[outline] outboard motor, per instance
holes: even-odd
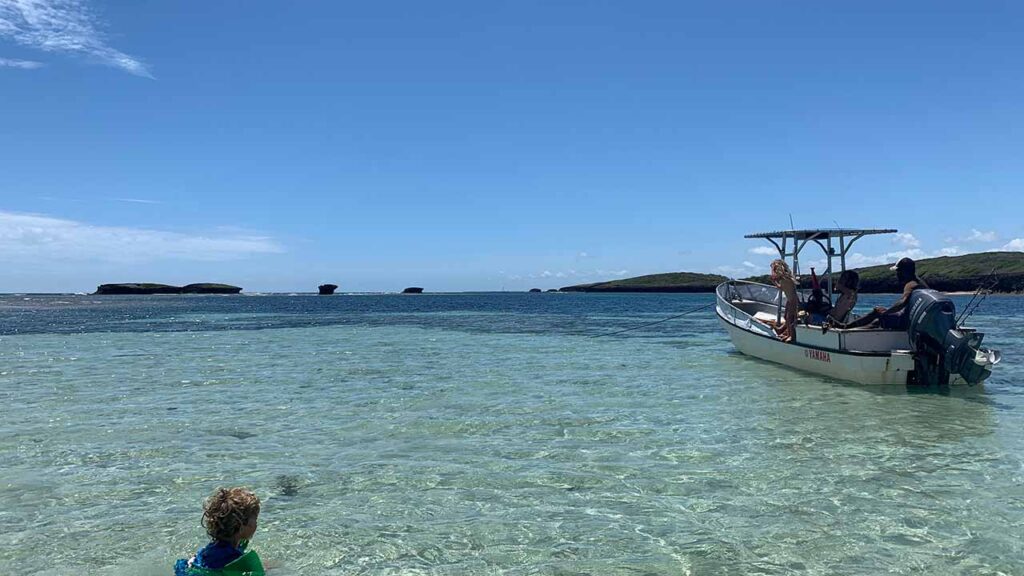
[[[928,289],[918,289],[911,294],[906,312],[909,318],[908,332],[914,348],[916,383],[927,385],[947,385],[951,374],[957,374],[971,385],[980,383],[991,374],[991,367],[1001,359],[998,351],[980,348],[984,335],[973,330],[957,328],[955,306],[949,298],[939,292]]]

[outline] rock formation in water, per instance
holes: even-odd
[[[103,284],[97,287],[95,294],[100,295],[139,295],[162,294],[238,294],[243,288],[226,284],[210,283],[196,283],[183,286],[176,286],[154,283],[121,283],[119,284]]]
[[[422,293],[424,289],[421,287],[407,287],[401,292],[404,294],[418,294]]]
[[[337,285],[331,284],[321,284],[318,288],[320,295],[330,295],[334,294],[338,287]]]

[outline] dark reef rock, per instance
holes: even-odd
[[[322,284],[318,286],[319,295],[330,295],[334,294],[338,287],[337,285],[331,284]]]
[[[407,287],[401,292],[404,294],[418,294],[422,293],[424,289],[421,287]]]
[[[140,295],[163,294],[238,294],[243,288],[226,284],[208,283],[199,283],[191,284],[181,287],[163,284],[149,283],[125,283],[121,284],[103,284],[97,287],[95,294],[100,295]]]
[[[145,294],[179,294],[181,289],[180,287],[162,284],[148,283],[126,283],[124,284],[103,284],[98,286],[95,294],[99,295],[106,294],[122,295]]]
[[[538,293],[542,292],[542,290],[538,288],[532,288],[528,291],[531,293]]]
[[[274,485],[282,496],[293,497],[297,495],[301,486],[304,484],[301,478],[295,475],[279,475],[275,478]]]
[[[223,284],[211,283],[197,283],[195,284],[189,284],[181,288],[181,294],[237,294],[243,291],[241,287]]]

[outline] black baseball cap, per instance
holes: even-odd
[[[895,263],[890,269],[896,271],[903,270],[912,272],[916,271],[916,264],[911,258],[905,257]]]

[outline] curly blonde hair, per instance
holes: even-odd
[[[781,259],[776,259],[771,264],[771,278],[776,281],[780,281],[784,279],[789,279],[795,282],[798,280],[793,274],[785,261]]]
[[[258,515],[260,510],[260,499],[251,491],[241,486],[231,488],[218,488],[204,503],[204,511],[202,523],[208,534],[214,541],[229,541],[238,535],[243,526]]]

